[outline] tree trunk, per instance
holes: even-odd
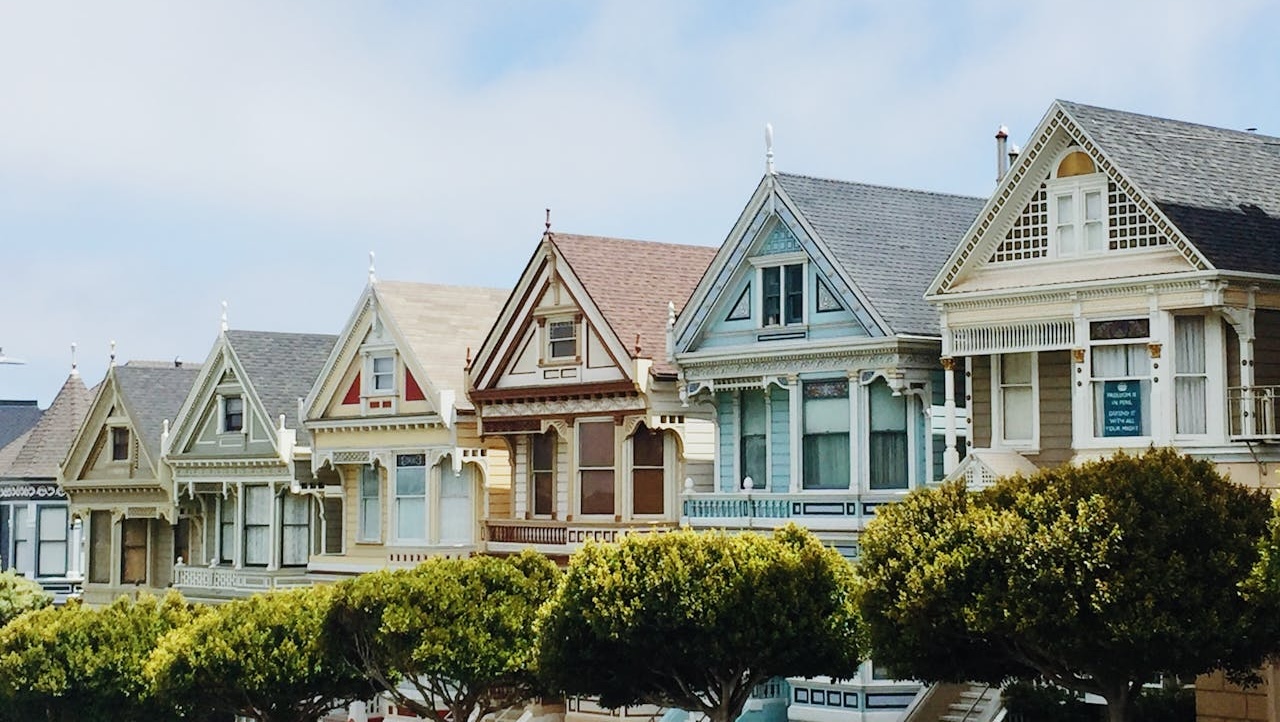
[[[1104,696],[1107,704],[1108,722],[1129,722],[1131,710],[1132,696],[1130,684],[1125,683],[1109,688]]]

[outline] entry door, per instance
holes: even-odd
[[[475,471],[472,465],[464,465],[460,474],[455,474],[450,465],[446,464],[441,467],[440,504],[440,543],[445,544],[471,544],[474,540],[475,516],[473,497],[475,482]]]

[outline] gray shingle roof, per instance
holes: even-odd
[[[0,449],[4,448],[34,427],[39,420],[43,412],[37,405],[37,401],[0,400]]]
[[[298,419],[297,400],[306,397],[325,363],[338,337],[334,334],[310,334],[229,330],[226,334],[229,345],[244,370],[253,389],[269,415],[269,423],[274,427],[278,422],[279,415],[285,414],[287,428],[296,429],[298,443],[307,445],[309,436]]]
[[[117,390],[135,427],[134,431],[146,449],[152,463],[160,463],[160,440],[165,420],[174,420],[199,372],[199,365],[188,364],[177,368],[171,363],[161,365],[148,362],[130,362],[126,365],[114,367],[110,373],[114,376]]]
[[[78,373],[72,373],[68,377],[56,397],[26,438],[7,469],[0,471],[0,476],[11,479],[54,479],[92,402],[93,395],[86,387]]]
[[[1067,101],[1057,101],[1063,109],[1146,196],[1153,201],[1203,254],[1218,269],[1280,274],[1280,138],[1101,108]]]
[[[964,236],[986,201],[980,198],[837,181],[790,174],[777,174],[778,184],[814,229],[837,262],[894,333],[939,335],[939,318],[934,308],[922,299],[932,279]]]

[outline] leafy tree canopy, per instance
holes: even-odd
[[[11,569],[0,573],[0,628],[25,612],[52,606],[52,598],[38,583],[19,574]]]
[[[191,716],[202,717],[215,713],[235,714],[270,722],[309,722],[325,712],[367,695],[372,689],[359,671],[332,654],[323,631],[334,593],[333,586],[316,586],[261,594],[219,605],[187,625],[170,630],[159,642],[145,669],[153,693],[161,700]]]
[[[1161,673],[1184,677],[1219,668],[1247,674],[1275,647],[1276,597],[1242,587],[1259,555],[1257,546],[1269,520],[1267,496],[1224,480],[1212,464],[1159,448],[1136,457],[1120,453],[1108,459],[1002,479],[984,491],[969,493],[958,483],[918,492],[899,504],[883,507],[862,537],[860,606],[871,632],[873,656],[902,675],[932,681],[1046,679],[1069,689],[1098,694],[1107,700],[1112,720],[1126,719],[1131,698],[1142,683]]]
[[[12,712],[28,719],[103,721],[126,719],[167,719],[165,712],[148,693],[143,671],[144,662],[162,635],[191,621],[193,612],[176,591],[161,599],[143,594],[136,603],[125,598],[97,611],[73,602],[62,608],[48,607],[19,617],[0,630],[0,696]]]
[[[545,557],[530,551],[510,558],[474,557],[463,559],[432,559],[413,569],[370,573],[338,585],[328,629],[348,660],[368,675],[373,682],[419,716],[446,722],[436,706],[447,708],[454,720],[470,719],[474,711],[480,716],[534,697],[538,692],[533,666],[535,613],[555,589],[559,570]],[[414,688],[418,696],[404,694],[400,682]]]
[[[564,582],[540,619],[539,669],[552,687],[569,694],[597,696],[608,708],[643,703],[704,712],[714,722],[730,722],[740,714],[754,686],[775,676],[811,676],[852,677],[859,663],[861,627],[854,602],[853,572],[846,560],[806,531],[792,525],[769,537],[756,534],[700,533],[684,530],[669,533],[630,535],[616,545],[589,545],[572,557]]]

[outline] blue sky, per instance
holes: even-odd
[[[224,298],[233,328],[338,333],[365,282],[370,249],[382,278],[503,287],[513,284],[539,237],[546,206],[562,231],[711,245],[722,242],[764,169],[763,125],[773,122],[779,171],[984,196],[994,185],[993,131],[1003,122],[1021,143],[1055,97],[1280,136],[1280,55],[1268,35],[1280,24],[1280,7],[1260,0],[1036,3],[968,2],[348,2],[34,3],[0,0],[0,348],[26,365],[0,365],[0,398],[51,399],[69,370],[71,341],[78,342],[81,373],[91,385],[104,374],[110,340],[120,358],[203,360],[214,339]]]

